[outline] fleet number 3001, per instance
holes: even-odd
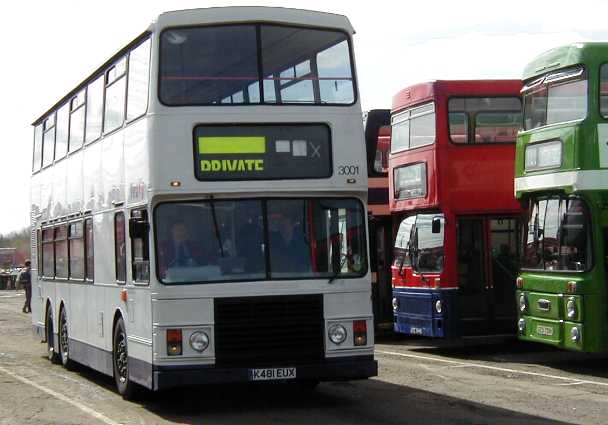
[[[355,165],[339,165],[338,168],[338,174],[341,175],[355,175],[359,174],[359,166]]]

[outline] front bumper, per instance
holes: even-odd
[[[393,297],[397,299],[398,307],[394,314],[394,332],[436,338],[455,338],[460,336],[459,322],[456,317],[457,289],[451,290],[436,290],[425,288],[393,288]],[[438,313],[435,309],[436,301],[442,301],[442,312]]]
[[[251,368],[240,367],[222,368],[212,366],[153,366],[153,376],[154,390],[161,390],[181,386],[188,386],[206,384],[251,382],[250,373]],[[318,363],[291,365],[273,365],[267,367],[296,367],[296,378],[288,381],[304,381],[308,380],[331,381],[341,381],[362,379],[377,376],[378,368],[377,363],[372,356],[355,356],[343,358],[326,359]]]

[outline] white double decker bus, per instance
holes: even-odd
[[[359,379],[377,375],[377,365],[373,357],[373,329],[366,233],[367,181],[364,144],[352,46],[353,29],[345,16],[293,9],[249,7],[229,7],[168,12],[160,15],[143,34],[127,45],[35,121],[32,189],[33,330],[48,346],[49,358],[70,367],[75,361],[114,377],[120,394],[128,398],[141,386],[154,390],[184,385],[265,380],[293,380],[312,385],[320,381]]]

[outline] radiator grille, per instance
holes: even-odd
[[[324,357],[324,344],[323,331],[324,327],[322,295],[286,296],[231,298],[215,298],[215,337],[216,365],[221,366],[239,366],[243,367],[300,364],[319,360]]]

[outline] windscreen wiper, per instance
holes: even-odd
[[[215,209],[214,200],[212,199],[210,203],[211,207],[213,223],[214,223],[214,229],[217,241],[219,245],[221,257],[223,258],[224,256],[223,244],[222,243],[220,232],[217,220],[216,210]]]
[[[342,258],[340,262],[339,266],[335,271],[333,275],[330,278],[327,283],[330,284],[334,282],[337,277],[341,274],[341,271],[345,264],[348,257],[347,255],[341,255]]]

